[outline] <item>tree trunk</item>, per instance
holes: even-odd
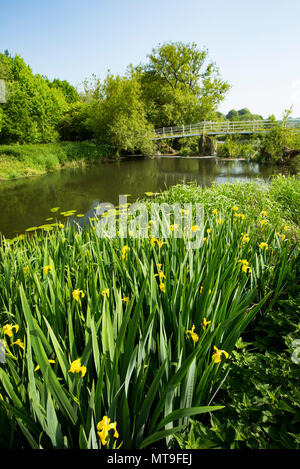
[[[286,146],[283,150],[283,157],[290,159],[296,157],[294,156],[300,155],[300,149],[291,149],[287,147]]]

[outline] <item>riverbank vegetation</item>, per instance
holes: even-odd
[[[115,157],[115,151],[112,146],[103,144],[88,142],[57,142],[45,144],[0,145],[0,179],[10,179],[40,174],[62,168],[71,167],[82,166],[98,162],[100,160],[110,159]]]
[[[159,142],[157,146],[159,154],[180,155],[185,156],[208,155],[212,154],[224,158],[243,158],[262,163],[283,164],[297,163],[299,161],[300,149],[300,121],[297,128],[291,128],[288,124],[288,120],[290,116],[291,110],[285,111],[281,122],[276,121],[275,116],[270,116],[268,120],[271,127],[270,131],[266,133],[255,133],[246,135],[233,134],[228,136],[204,137],[202,142],[199,137],[189,137],[177,139],[167,139]],[[239,119],[232,117],[231,121],[247,119],[248,121],[255,120],[256,115],[245,113],[238,114]],[[224,118],[220,116],[221,121]]]
[[[229,85],[221,79],[218,68],[208,60],[208,51],[198,49],[197,45],[170,42],[153,49],[146,62],[137,66],[130,65],[124,76],[108,74],[102,82],[95,75],[85,81],[80,93],[66,81],[57,79],[51,80],[33,72],[20,56],[11,56],[8,51],[0,55],[0,78],[6,82],[6,102],[0,107],[0,144],[18,143],[47,143],[61,140],[85,140],[96,137],[104,144],[113,145],[117,151],[142,151],[144,146],[149,139],[149,131],[158,126],[183,123],[189,120],[202,120],[214,115],[218,105],[224,98]]]
[[[271,121],[272,127],[268,133],[264,134],[254,134],[242,139],[239,135],[227,137],[224,142],[217,144],[217,155],[230,158],[243,157],[264,163],[268,163],[287,164],[293,161],[299,161],[300,149],[300,134],[293,129],[289,128],[287,124],[290,113],[290,110],[285,112],[281,124],[276,121],[274,116],[270,116],[269,120]]]
[[[81,164],[84,160],[90,161],[90,150],[83,142],[98,149],[93,152],[99,160],[104,157],[141,154],[148,156],[165,152],[159,143],[152,141],[155,128],[195,123],[207,120],[254,120],[262,117],[251,113],[248,109],[232,110],[225,116],[217,109],[231,86],[222,79],[218,67],[209,60],[208,50],[198,48],[195,43],[170,42],[157,45],[147,57],[146,61],[138,65],[129,65],[124,75],[113,75],[109,72],[103,81],[95,75],[85,80],[78,89],[66,81],[57,78],[52,80],[40,74],[34,74],[32,70],[19,55],[11,56],[8,51],[0,54],[0,79],[5,81],[5,102],[0,105],[0,178],[6,178],[37,174],[62,167],[66,160],[72,165]],[[255,158],[264,162],[288,162],[295,157],[294,150],[299,149],[299,138],[288,130],[276,125],[273,131],[264,137],[251,138],[246,142],[240,142],[238,138],[232,137],[218,145],[217,154],[224,157],[240,157]],[[199,137],[167,141],[169,152],[186,156],[199,154]],[[67,142],[73,142],[73,156],[65,158],[62,154]],[[21,150],[24,145],[37,145],[36,150],[32,147],[32,157],[28,156],[28,146]],[[14,148],[16,144],[20,146],[19,152]],[[12,150],[6,145],[13,145]]]
[[[193,232],[203,228],[203,239],[198,250],[188,251],[185,237],[176,238],[176,225],[170,225],[170,237],[142,239],[132,237],[107,239],[97,237],[96,221],[82,230],[57,218],[42,234],[40,230],[21,235],[11,242],[2,239],[0,267],[0,299],[1,339],[5,341],[6,361],[0,368],[0,445],[12,448],[125,448],[208,447],[243,445],[254,446],[253,439],[265,447],[300,447],[296,426],[300,403],[297,382],[297,364],[290,360],[287,351],[283,357],[277,354],[286,346],[276,341],[279,327],[281,336],[290,335],[288,352],[297,330],[294,304],[299,264],[298,244],[299,226],[299,181],[295,178],[276,177],[270,185],[255,183],[226,184],[205,189],[192,185],[177,185],[159,196],[148,194],[149,201],[174,203],[203,202],[205,212],[204,227],[193,226]],[[251,373],[252,384],[262,397],[255,399],[252,387],[246,388],[245,378]],[[280,374],[279,363],[284,364],[284,377]],[[55,206],[52,215],[60,212]],[[277,313],[281,323],[275,320]]]

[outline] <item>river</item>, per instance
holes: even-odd
[[[0,233],[10,238],[22,233],[29,227],[42,225],[55,221],[56,213],[51,212],[51,208],[59,207],[59,212],[73,210],[77,210],[76,214],[85,215],[74,219],[82,224],[88,217],[94,216],[94,207],[104,202],[110,202],[117,205],[119,201],[119,194],[131,194],[130,202],[141,196],[146,192],[160,192],[171,186],[181,182],[197,181],[199,185],[208,187],[214,183],[219,184],[244,180],[269,180],[275,173],[291,174],[295,173],[296,169],[262,165],[252,162],[240,160],[225,161],[214,158],[198,158],[159,157],[152,159],[135,159],[116,162],[110,162],[88,167],[55,171],[44,175],[3,182],[0,183]],[[65,221],[65,217],[60,215],[60,219]]]

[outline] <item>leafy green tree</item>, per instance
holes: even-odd
[[[126,77],[114,76],[109,73],[101,88],[99,99],[91,105],[92,114],[91,123],[96,136],[104,143],[110,144],[115,147],[118,155],[122,152],[133,153],[140,152],[148,156],[154,152],[154,146],[151,140],[153,129],[151,125],[147,122],[145,110],[143,102],[141,98],[141,90],[139,81],[133,77],[130,79]]]
[[[92,74],[91,78],[86,78],[83,83],[83,91],[80,93],[80,97],[82,101],[88,103],[92,103],[98,101],[99,101],[101,95],[102,89],[102,85],[101,80],[97,76],[96,74]]]
[[[277,122],[273,118],[273,125],[271,130],[267,133],[266,133],[262,139],[258,159],[267,162],[284,162],[284,152],[285,148],[289,148],[293,147],[293,134],[291,130],[286,127],[282,126]]]
[[[22,143],[41,143],[55,141],[59,137],[56,126],[62,114],[67,109],[67,102],[61,90],[56,87],[51,88],[43,77],[39,75],[34,75],[31,69],[19,55],[12,57],[7,54],[0,54],[0,78],[4,78],[6,82],[7,99],[6,103],[2,105],[3,118],[2,119],[2,129],[0,137],[0,141],[3,143],[17,142]]]
[[[261,120],[264,118],[260,115],[256,114],[252,114],[248,108],[244,108],[237,111],[238,110],[233,109],[228,112],[226,116],[226,119],[233,121],[243,121],[250,120],[248,121],[255,120]]]
[[[154,48],[148,58],[148,63],[138,67],[128,69],[131,76],[135,75],[141,81],[142,94],[147,112],[147,118],[155,127],[191,123],[212,118],[215,114],[218,105],[224,98],[229,88],[229,84],[220,78],[219,71],[214,63],[207,63],[208,57],[208,51],[198,49],[196,43],[168,42]]]
[[[226,118],[229,120],[239,120],[239,115],[237,110],[233,109],[231,110],[227,113]]]
[[[68,108],[62,116],[59,122],[57,127],[61,140],[66,141],[83,141],[88,140],[94,137],[94,133],[90,123],[90,107],[87,103],[79,101],[80,102],[75,102],[69,105]]]
[[[46,80],[50,88],[56,88],[61,90],[65,98],[66,102],[71,104],[80,101],[80,96],[78,92],[75,87],[71,85],[68,81],[56,78],[52,81],[49,81],[46,77]]]

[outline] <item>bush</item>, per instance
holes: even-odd
[[[8,145],[0,145],[0,176],[7,178],[39,173],[54,169],[72,163],[89,163],[98,161],[104,158],[111,158],[115,157],[115,150],[109,145],[81,142],[56,142],[58,143],[40,144]]]
[[[216,416],[212,415],[204,424],[194,420],[186,434],[177,435],[177,442],[181,448],[198,449],[202,448],[243,449],[300,449],[299,417],[300,419],[299,365],[292,360],[294,349],[292,345],[295,339],[299,339],[299,308],[295,299],[298,292],[294,289],[293,295],[286,295],[286,299],[278,301],[272,310],[263,316],[257,317],[251,328],[238,343],[233,354],[232,367],[218,402],[223,403],[225,407]]]
[[[230,137],[224,142],[217,145],[217,155],[221,157],[230,158],[240,157],[249,158],[253,158],[257,151],[255,142],[250,140],[249,142],[245,143],[240,142]]]

